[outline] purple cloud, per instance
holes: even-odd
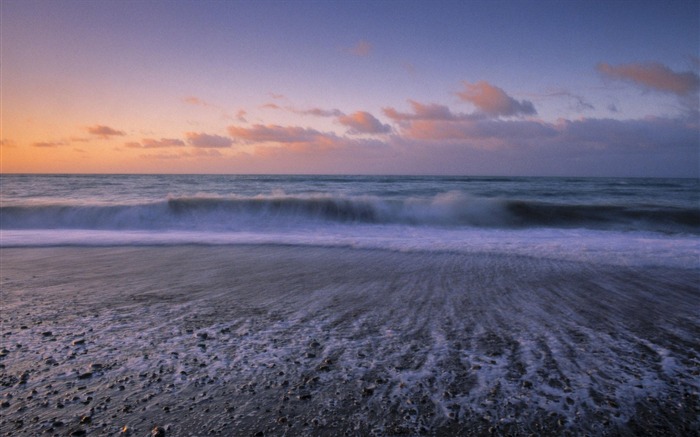
[[[599,63],[596,68],[600,73],[609,78],[619,80],[626,81],[645,88],[662,92],[675,94],[679,96],[687,96],[696,92],[700,89],[700,78],[698,74],[690,71],[684,72],[676,72],[661,63],[654,62],[644,64],[640,63],[627,64],[616,66],[612,66],[606,63]]]
[[[190,132],[186,132],[185,135],[187,139],[189,144],[195,147],[206,148],[225,148],[230,147],[234,142],[229,138],[221,136],[202,133]]]
[[[126,134],[123,132],[108,126],[100,125],[90,126],[86,129],[89,134],[95,135],[103,139],[107,139],[111,136],[123,136]]]

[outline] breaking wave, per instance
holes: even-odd
[[[210,196],[174,197],[148,203],[128,204],[47,204],[0,207],[0,229],[84,229],[107,230],[167,230],[180,229],[218,231],[231,231],[271,226],[319,225],[336,223],[399,224],[418,226],[508,228],[529,228],[533,227],[635,230],[674,233],[700,233],[700,209],[642,205],[634,206],[548,203],[544,202],[469,196],[461,192],[451,191],[430,197],[384,198],[369,196],[336,196],[328,194],[299,196],[283,195],[240,197],[218,197]]]

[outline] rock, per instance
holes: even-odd
[[[53,333],[50,331],[44,331],[46,332],[42,332],[42,336],[47,337],[53,336]]]
[[[83,339],[77,339],[73,341],[72,340],[71,345],[75,346],[82,345],[86,344],[85,343],[85,340]]]
[[[93,373],[89,371],[83,373],[78,375],[78,379],[87,379],[92,377]]]
[[[155,426],[151,432],[151,436],[154,437],[165,437],[166,433],[164,428],[159,426]]]

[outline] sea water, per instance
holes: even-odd
[[[393,176],[167,175],[1,175],[0,180],[0,245],[6,247],[73,245],[268,244],[353,247],[375,249],[504,253],[630,265],[654,264],[687,267],[700,266],[700,182],[696,179],[550,178]]]

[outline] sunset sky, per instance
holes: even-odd
[[[699,176],[700,1],[190,1],[59,1],[1,0],[1,172],[9,173],[296,173],[617,176]]]

